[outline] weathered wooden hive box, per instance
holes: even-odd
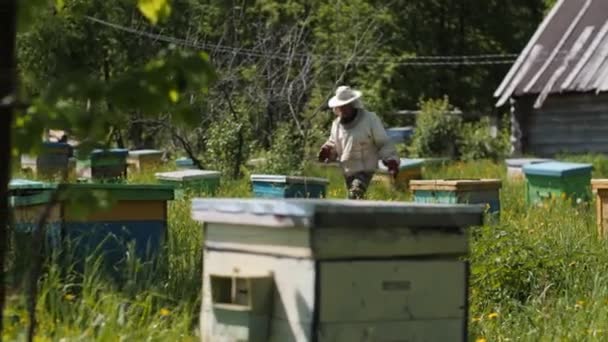
[[[190,158],[182,157],[175,160],[175,165],[179,170],[196,169],[196,165],[195,167],[193,160]]]
[[[591,182],[592,189],[595,194],[596,198],[596,217],[599,237],[604,238],[608,237],[608,179],[592,179]]]
[[[158,168],[162,163],[163,151],[151,149],[146,149],[142,150],[133,150],[128,152],[127,163],[130,166],[136,171],[141,172],[147,170]]]
[[[221,175],[220,171],[202,170],[182,170],[178,171],[157,173],[155,175],[160,184],[172,185],[176,190],[176,197],[183,198],[187,190],[195,193],[206,193],[214,196],[219,188]]]
[[[590,197],[590,184],[592,169],[592,164],[557,162],[545,162],[547,163],[529,164],[524,166],[523,171],[526,177],[526,202],[529,204],[536,204],[553,197],[565,197],[579,201],[587,201]]]
[[[259,175],[253,174],[251,178],[254,196],[260,198],[319,198],[326,197],[326,189],[329,181],[323,178],[273,175]]]
[[[201,339],[205,341],[467,341],[467,322],[468,264],[461,259],[468,253],[467,227],[482,224],[483,207],[475,205],[440,205],[388,202],[292,199],[283,200],[195,199],[192,204],[192,217],[203,224],[204,234],[203,296],[201,318]]]
[[[34,157],[35,156],[23,155],[21,158],[21,168],[24,170],[28,170],[43,178],[50,178],[63,175],[64,172],[71,172],[74,168],[74,161],[71,155],[72,148],[68,143],[50,142],[44,142],[39,155]]]
[[[372,180],[377,181],[389,186],[392,186],[398,189],[407,190],[411,180],[420,179],[422,178],[422,169],[423,161],[418,159],[411,159],[401,158],[400,163],[399,172],[395,180],[391,175],[390,175],[386,166],[385,167],[381,160],[378,165],[378,169]]]
[[[83,259],[91,251],[98,248],[103,253],[106,264],[110,267],[122,261],[127,254],[130,242],[134,244],[136,256],[145,261],[159,254],[167,229],[167,202],[173,199],[173,187],[165,185],[86,184],[39,185],[24,183],[16,183],[11,187],[11,199],[16,230],[25,233],[32,233],[41,215],[50,202],[52,193],[58,189],[61,193],[58,202],[52,206],[49,224],[53,230],[51,235],[47,232],[57,246],[58,241],[72,245],[75,249],[75,256]],[[86,206],[95,198],[102,198],[106,205],[105,207]]]
[[[482,204],[487,206],[489,213],[500,213],[500,189],[503,183],[498,179],[446,179],[444,180],[412,180],[410,183],[410,188],[414,194],[414,200],[418,203],[442,203],[446,204],[453,203]]]
[[[515,158],[513,159],[506,159],[505,161],[507,168],[507,178],[514,180],[524,180],[525,178],[523,171],[523,165],[543,163],[551,161],[550,159],[536,158]]]
[[[119,179],[123,179],[127,177],[127,163],[128,149],[110,149],[106,150],[96,149],[91,152],[88,159],[78,161],[78,176],[98,180]]]
[[[30,235],[36,230],[39,221],[51,199],[51,194],[55,188],[53,184],[23,179],[12,179],[9,184],[9,202],[12,214],[14,235],[18,251],[29,246]],[[46,242],[56,246],[60,240],[61,212],[60,205],[55,205],[49,208],[49,214],[46,226]]]
[[[124,259],[128,251],[128,243],[134,243],[136,256],[143,260],[149,260],[159,254],[166,234],[168,213],[167,203],[174,198],[173,187],[165,185],[97,184],[71,184],[66,186],[66,193],[73,198],[102,194],[110,201],[108,208],[99,208],[83,215],[78,210],[79,203],[74,201],[65,201],[62,205],[62,219],[64,227],[64,238],[70,241],[77,241],[80,249],[86,252],[103,244],[102,248],[106,262],[111,265],[115,264]]]

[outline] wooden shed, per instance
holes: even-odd
[[[536,31],[494,94],[498,100],[496,106],[511,105],[512,149],[514,154],[528,154],[550,158],[560,153],[608,153],[608,0],[558,0]]]

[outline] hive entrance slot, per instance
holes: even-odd
[[[237,277],[215,276],[211,276],[211,288],[214,305],[218,305],[222,306],[228,305],[232,306],[249,307],[251,304],[251,286],[250,279]]]

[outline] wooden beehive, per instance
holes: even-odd
[[[327,179],[321,178],[292,176],[253,174],[251,178],[254,196],[261,198],[319,198],[326,197],[326,189],[329,182]]]
[[[591,185],[592,189],[595,194],[596,198],[596,219],[597,223],[598,235],[601,238],[606,238],[608,235],[608,179],[591,179]]]
[[[538,204],[545,200],[555,197],[559,198],[564,197],[572,199],[576,201],[585,201],[590,199],[590,185],[592,169],[592,165],[583,163],[549,162],[544,163],[524,165],[523,169],[526,179],[526,202],[531,205]]]
[[[199,193],[201,192],[213,195],[216,193],[219,187],[221,174],[219,171],[203,170],[183,170],[179,171],[165,172],[155,174],[156,179],[162,184],[172,185],[176,190],[176,197],[181,198],[183,197],[185,192],[188,191]]]
[[[507,166],[507,178],[514,180],[524,180],[525,178],[523,171],[523,166],[530,164],[536,164],[551,161],[550,159],[536,158],[515,158],[513,159],[506,159],[505,163]]]
[[[499,179],[442,179],[440,180],[411,180],[410,187],[414,194],[415,202],[420,203],[457,203],[480,204],[487,205],[489,213],[500,213],[500,195],[499,193],[502,183]]]
[[[24,171],[30,172],[42,178],[59,178],[67,172],[68,174],[74,171],[74,161],[72,157],[73,147],[67,143],[51,142],[43,142],[41,152],[36,156],[22,155],[20,160],[21,164],[21,169]]]
[[[157,168],[161,165],[162,161],[163,152],[159,150],[147,149],[142,150],[133,150],[128,152],[127,164],[132,167],[134,171],[141,172],[147,170],[153,170]]]
[[[395,179],[390,175],[386,166],[380,160],[378,164],[378,170],[374,175],[373,180],[394,188],[402,190],[407,190],[411,180],[422,179],[422,169],[423,161],[418,159],[411,159],[401,158],[400,162],[399,173]]]
[[[50,231],[47,227],[47,239],[54,241],[53,245],[57,247],[60,238],[63,246],[73,244],[75,257],[82,261],[92,250],[99,249],[104,255],[104,260],[108,269],[123,261],[128,250],[128,243],[134,243],[136,257],[142,260],[149,260],[159,254],[167,230],[167,201],[173,200],[173,187],[166,185],[87,184],[39,185],[17,180],[11,186],[11,201],[13,212],[15,230],[22,240],[28,240],[39,218],[51,199],[51,192],[58,190],[62,193],[57,203],[53,204],[49,221]],[[87,202],[101,196],[109,206],[86,208],[82,206]]]
[[[127,178],[127,163],[128,149],[111,149],[105,150],[97,149],[92,151],[87,159],[77,161],[77,173],[79,177],[97,180],[121,180]]]
[[[175,166],[180,170],[197,169],[197,168],[194,164],[193,160],[190,158],[182,157],[175,160]]]
[[[467,341],[467,263],[461,258],[468,253],[467,227],[482,224],[484,207],[477,205],[442,205],[361,201],[293,199],[272,200],[194,199],[192,206],[192,218],[203,223],[204,235],[203,296],[201,318],[201,337],[203,341],[394,341],[409,340],[432,341]]]

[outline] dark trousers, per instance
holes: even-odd
[[[372,179],[374,172],[358,172],[349,176],[345,176],[345,178],[348,194],[348,199],[364,199],[367,189]]]

